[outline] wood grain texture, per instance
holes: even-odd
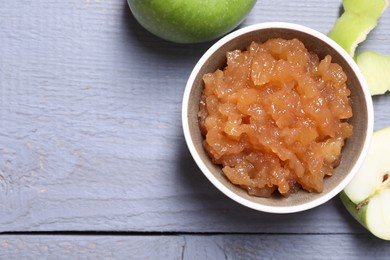
[[[184,142],[181,126],[181,101],[186,81],[195,63],[212,43],[189,45],[177,45],[160,40],[142,29],[133,18],[124,0],[76,0],[62,1],[52,0],[30,1],[2,1],[0,11],[0,231],[120,231],[229,232],[305,234],[330,234],[335,233],[368,235],[366,231],[353,221],[337,198],[316,209],[291,215],[272,215],[249,210],[231,201],[216,190],[201,173],[193,161]],[[260,0],[241,26],[268,21],[295,22],[328,33],[339,13],[340,1],[277,0],[265,2]],[[358,49],[374,49],[390,55],[389,35],[390,29],[390,12],[386,12],[367,42]],[[375,129],[390,125],[389,107],[390,94],[375,98]],[[327,241],[324,236],[320,236],[320,241]],[[355,238],[347,236],[352,244]]]
[[[210,236],[200,235],[146,236],[29,236],[22,237],[16,236],[0,236],[0,259],[120,259],[177,259],[186,260],[247,259],[343,259],[388,259],[390,249],[385,241],[375,240],[365,235],[350,235],[335,234],[331,235],[214,235]]]

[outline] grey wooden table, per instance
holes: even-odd
[[[185,144],[181,126],[181,101],[186,81],[194,65],[212,42],[192,45],[177,45],[158,39],[140,27],[131,14],[125,0],[20,0],[8,1],[2,0],[0,7],[0,259],[251,259],[255,258],[276,259],[314,259],[319,258],[342,259],[390,259],[390,243],[375,238],[353,220],[343,207],[338,197],[317,208],[304,212],[287,215],[267,214],[244,208],[218,192],[201,173],[193,161]],[[242,26],[267,21],[281,21],[298,23],[316,29],[326,35],[339,15],[341,0],[325,1],[289,0],[259,1]],[[390,9],[368,39],[358,50],[371,49],[390,55]],[[374,98],[376,129],[390,125],[390,94]]]

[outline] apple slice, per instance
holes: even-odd
[[[348,185],[340,194],[341,200],[353,217],[373,234],[379,238],[386,240],[390,240],[390,160],[388,157],[390,142],[390,127],[388,127],[374,132],[371,145],[366,159],[362,167],[358,173]]]
[[[334,26],[328,34],[328,36],[338,43],[342,47],[353,57],[355,53],[355,50],[358,44],[365,40],[368,34],[377,24],[378,20],[387,7],[388,5],[388,0],[343,0],[344,13],[336,20]]]
[[[389,78],[390,72],[390,56],[386,56],[382,54],[372,51],[365,51],[358,54],[355,57],[356,62],[365,78],[369,87],[370,93],[372,95],[378,95],[383,94],[388,91],[390,91],[390,82]]]

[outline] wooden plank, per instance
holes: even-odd
[[[120,236],[116,237],[96,236],[10,236],[3,237],[0,237],[0,258],[3,259],[180,259],[182,255],[182,250],[185,245],[185,241],[183,237],[158,237],[152,236],[148,237],[138,236],[124,237]]]
[[[37,236],[0,236],[0,259],[7,259],[184,259],[294,259],[388,259],[390,249],[386,241],[377,240],[368,235],[358,235],[334,234],[332,235],[210,235],[134,236]]]
[[[365,232],[345,211],[337,198],[318,208],[303,213],[277,216],[253,211],[238,205],[219,193],[202,175],[191,158],[183,139],[181,124],[181,100],[187,78],[196,62],[211,43],[191,45],[178,45],[162,41],[142,29],[131,15],[124,0],[96,1],[70,1],[42,0],[38,1],[7,1],[1,4],[0,19],[0,231],[43,231],[66,230],[228,232],[302,233],[361,233]],[[327,1],[320,4],[304,0],[259,2],[242,26],[267,21],[282,21],[299,23],[327,33],[338,15],[340,1]],[[389,54],[390,13],[385,13],[380,25],[362,48],[372,48]],[[376,128],[390,124],[388,113],[390,94],[375,99]]]

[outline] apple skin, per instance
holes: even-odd
[[[354,218],[356,220],[363,226],[368,230],[369,229],[365,220],[366,220],[366,217],[367,205],[366,205],[362,207],[358,210],[357,207],[357,205],[349,199],[349,198],[343,190],[339,195],[342,202],[345,207],[348,211]]]
[[[374,207],[378,207],[378,205],[372,205],[372,201],[366,204],[359,207],[350,199],[343,190],[339,195],[342,202],[348,211],[354,218],[356,220],[371,233],[378,238],[385,240],[390,240],[390,233],[387,227],[382,226],[378,226],[378,224],[381,225],[387,221],[382,213],[380,209],[375,210]],[[386,198],[380,201],[376,203],[385,203],[387,202]],[[375,221],[371,220],[375,218]]]
[[[193,43],[204,42],[212,40],[222,36],[237,27],[244,19],[252,9],[257,0],[157,0],[127,0],[131,11],[138,22],[148,31],[161,38],[172,42],[181,43]]]
[[[353,57],[358,44],[364,41],[369,33],[376,27],[379,19],[388,6],[388,0],[343,0],[344,13],[337,19],[332,29],[328,34],[328,36],[338,43],[342,47]]]

